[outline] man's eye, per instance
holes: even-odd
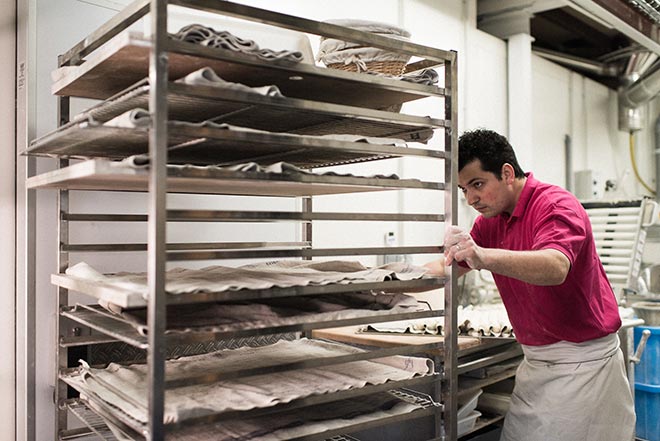
[[[473,184],[474,188],[478,189],[479,188],[484,184],[480,182],[477,182]]]

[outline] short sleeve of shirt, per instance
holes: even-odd
[[[525,222],[522,230],[518,229],[508,231],[507,222],[516,223],[520,221],[515,216],[507,220],[503,218],[493,219],[477,218],[470,232],[473,239],[476,244],[483,247],[501,247],[500,241],[505,237],[511,234],[521,234],[525,236],[525,246],[511,246],[506,248],[518,250],[530,250],[555,249],[563,253],[569,260],[572,267],[585,241],[586,235],[591,233],[589,221],[578,201],[560,197],[553,199],[544,198],[537,201],[526,209],[525,216],[529,217]]]
[[[550,249],[555,249],[563,253],[569,260],[572,267],[585,241],[586,234],[589,234],[586,227],[584,218],[579,207],[572,207],[571,204],[565,204],[560,201],[550,205],[545,209],[536,211],[537,217],[534,222],[534,241],[533,250]]]

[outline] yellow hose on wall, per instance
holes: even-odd
[[[655,196],[656,192],[642,179],[637,168],[634,150],[634,132],[631,131],[629,135],[629,142],[630,158],[633,170],[636,177],[640,184],[650,193]]]

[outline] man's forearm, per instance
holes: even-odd
[[[483,249],[484,255],[482,260],[484,265],[482,269],[486,269],[497,274],[517,279],[530,284],[542,286],[555,286],[563,283],[570,269],[570,263],[567,257],[559,251],[554,249],[549,249],[530,251],[515,251],[490,248],[492,249]]]

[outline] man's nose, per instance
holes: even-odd
[[[469,205],[474,205],[479,199],[477,195],[473,192],[468,190],[468,191],[465,192],[465,197]]]

